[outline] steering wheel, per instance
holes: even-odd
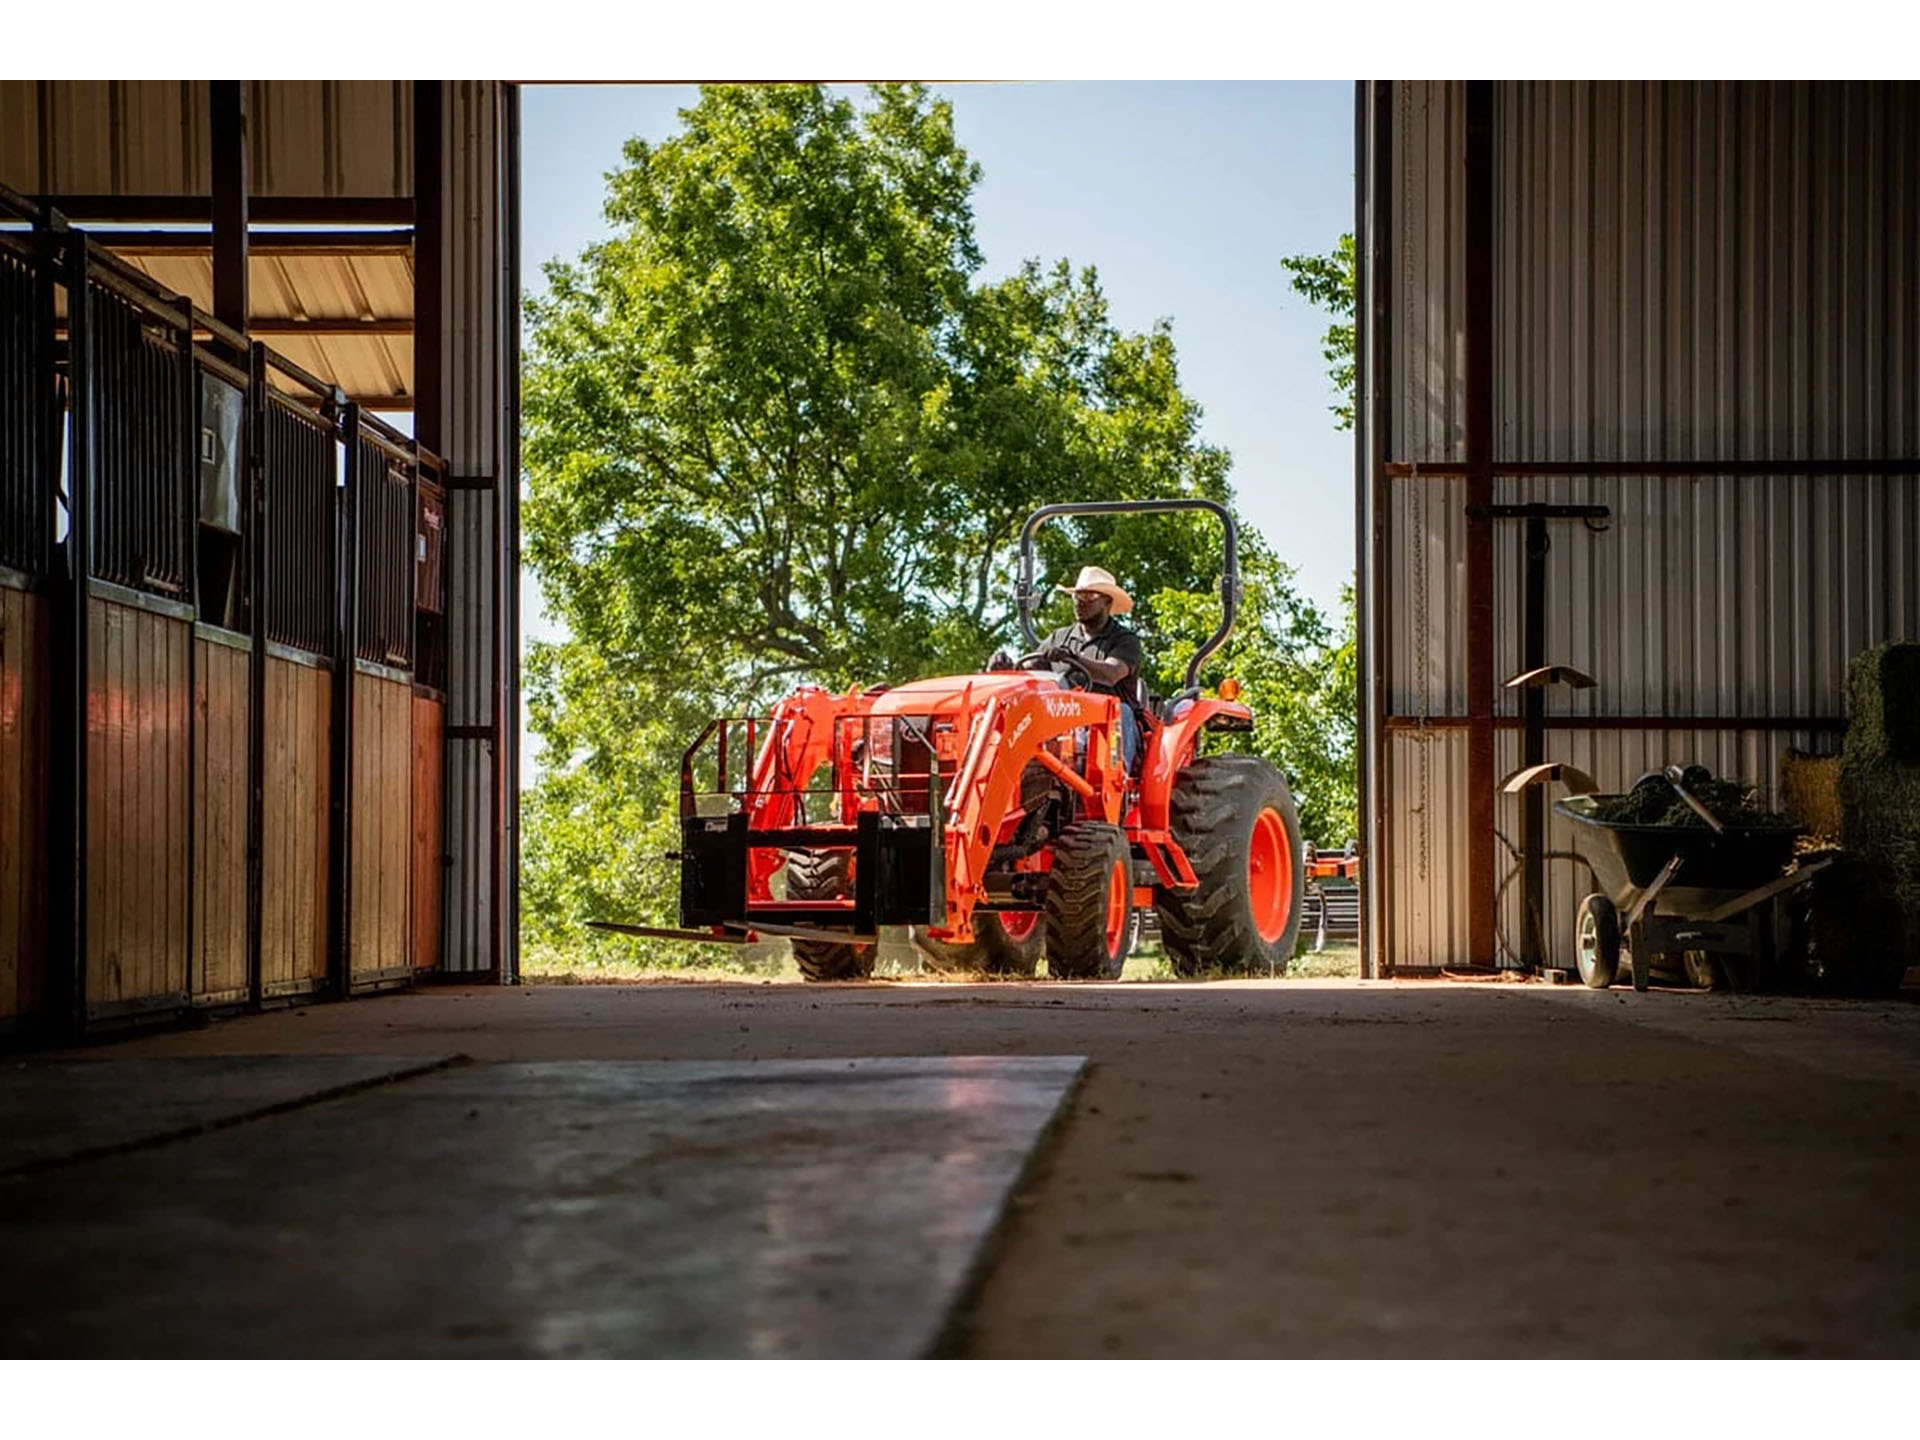
[[[1030,652],[1019,657],[1015,664],[1022,669],[1039,669],[1057,664],[1062,665],[1078,676],[1078,684],[1069,676],[1069,684],[1077,688],[1091,688],[1094,683],[1092,675],[1074,655],[1061,653]]]

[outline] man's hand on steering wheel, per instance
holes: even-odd
[[[1058,646],[1045,648],[1020,656],[1018,664],[1021,669],[1033,669],[1057,665],[1065,667],[1070,671],[1069,682],[1090,688],[1094,682],[1091,674],[1074,651]]]

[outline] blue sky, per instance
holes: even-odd
[[[957,136],[983,169],[974,212],[986,279],[1010,273],[1025,257],[1097,267],[1116,324],[1133,331],[1170,319],[1186,388],[1204,407],[1204,437],[1231,450],[1242,513],[1297,570],[1302,589],[1330,612],[1355,563],[1352,436],[1334,431],[1320,339],[1328,320],[1289,290],[1280,257],[1327,250],[1353,223],[1353,86],[1345,82],[1076,82],[938,86],[953,103]],[[698,96],[692,86],[528,86],[522,92],[522,284],[538,292],[544,260],[572,257],[608,232],[600,215],[605,181],[629,135],[662,140],[678,129],[677,111]],[[528,577],[523,595],[528,634],[552,634],[539,617],[537,587]]]

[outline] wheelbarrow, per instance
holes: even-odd
[[[1578,902],[1575,923],[1577,964],[1581,981],[1591,988],[1606,989],[1617,979],[1623,947],[1630,960],[1633,987],[1647,991],[1656,961],[1677,957],[1691,982],[1706,987],[1752,988],[1759,976],[1773,969],[1779,933],[1773,902],[1805,883],[1831,862],[1822,859],[1788,872],[1799,830],[1794,827],[1739,828],[1726,826],[1687,790],[1677,769],[1669,768],[1666,778],[1703,819],[1703,828],[1621,823],[1602,819],[1595,811],[1614,796],[1584,795],[1557,800],[1553,811],[1578,826],[1579,848],[1601,889]]]

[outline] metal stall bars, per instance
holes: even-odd
[[[254,367],[260,378],[255,409],[260,454],[262,611],[258,658],[262,679],[259,831],[261,867],[256,990],[261,1004],[286,1003],[327,989],[331,948],[329,860],[333,830],[334,693],[341,685],[335,652],[335,616],[339,593],[343,399],[336,390],[263,347],[256,347]]]
[[[192,784],[193,697],[195,672],[191,407],[193,403],[192,310],[184,302],[161,298],[77,231],[66,242],[72,421],[69,546],[71,603],[66,612],[74,669],[72,753],[55,793],[74,797],[75,871],[74,999],[76,1024],[182,1009],[190,1002],[195,855]]]
[[[414,975],[411,936],[412,719],[415,568],[415,456],[412,441],[354,405],[346,410],[345,524],[342,533],[349,550],[341,572],[344,589],[337,671],[342,686],[335,697],[335,843],[336,902],[335,983],[341,994],[410,984]]]

